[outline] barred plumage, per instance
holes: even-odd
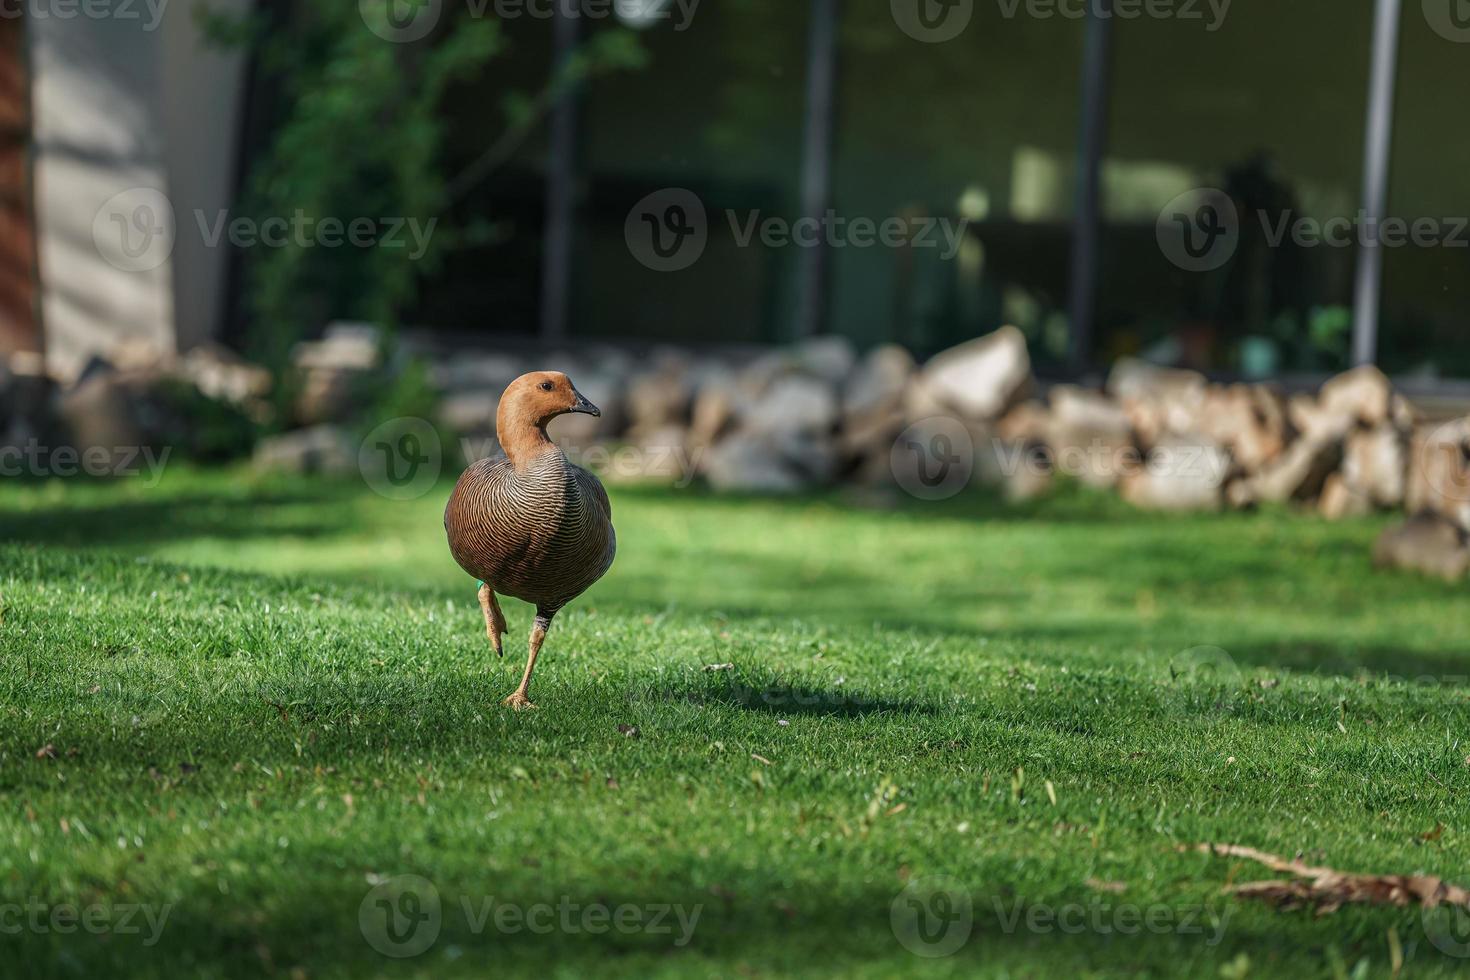
[[[507,457],[480,460],[463,473],[446,508],[445,521],[451,553],[462,568],[501,594],[510,595],[536,605],[539,612],[552,615],[598,580],[612,564],[616,544],[607,494],[595,475],[569,462],[555,446],[518,473]]]
[[[495,593],[510,595],[534,604],[538,613],[531,634],[528,660],[520,686],[505,702],[514,708],[531,707],[527,695],[534,664],[554,614],[605,574],[613,562],[616,546],[609,500],[596,476],[570,462],[544,431],[550,419],[568,412],[600,413],[559,372],[537,372],[517,378],[503,394],[497,414],[497,432],[505,457],[477,461],[462,474],[446,506],[444,521],[451,553],[460,566],[481,581],[479,596],[490,641],[498,654],[506,627]]]

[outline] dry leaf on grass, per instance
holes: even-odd
[[[1349,903],[1403,906],[1417,903],[1429,909],[1444,904],[1470,908],[1470,891],[1428,875],[1380,875],[1345,872],[1325,867],[1308,865],[1298,860],[1288,860],[1250,847],[1238,845],[1202,843],[1194,849],[1216,855],[1244,858],[1295,876],[1290,879],[1259,881],[1230,886],[1228,890],[1235,895],[1267,901],[1284,909],[1311,906],[1319,916],[1329,914]]]

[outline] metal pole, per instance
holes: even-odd
[[[1112,13],[1110,0],[1099,0],[1099,5],[1090,8],[1084,43],[1076,193],[1071,249],[1069,366],[1078,373],[1088,369],[1092,357],[1095,301],[1097,289],[1098,243],[1100,212],[1099,171],[1106,141],[1109,88],[1109,62]]]
[[[1362,199],[1363,219],[1368,233],[1360,249],[1355,285],[1353,355],[1354,364],[1373,363],[1376,358],[1382,274],[1382,252],[1378,240],[1379,229],[1386,210],[1396,78],[1401,0],[1376,0],[1366,126]]]
[[[821,220],[831,203],[831,180],[837,63],[837,36],[840,0],[812,0],[811,5],[801,187],[801,213],[803,217]],[[811,336],[822,332],[825,325],[828,252],[824,239],[800,251],[795,332],[800,336]]]
[[[546,175],[542,270],[542,287],[540,332],[543,339],[558,340],[566,336],[575,226],[578,128],[578,90],[569,86],[559,94],[549,120],[549,154]],[[556,5],[553,42],[554,77],[559,77],[577,47],[581,17]]]

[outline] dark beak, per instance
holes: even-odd
[[[573,406],[569,411],[572,413],[578,413],[587,414],[596,417],[601,417],[601,410],[587,400],[580,392],[573,388],[573,393],[575,397],[575,402]]]

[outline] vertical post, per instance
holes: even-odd
[[[831,203],[831,179],[837,61],[837,36],[840,0],[811,0],[801,186],[801,213],[804,218],[822,219]],[[825,324],[829,254],[824,239],[813,246],[800,250],[795,332],[802,337],[822,333]]]
[[[1112,12],[1110,0],[1099,0],[1099,5],[1090,8],[1084,41],[1078,146],[1078,164],[1070,266],[1070,326],[1068,361],[1072,370],[1080,373],[1088,368],[1092,357],[1095,301],[1097,288],[1098,242],[1100,211],[1100,168],[1106,140]]]
[[[1360,248],[1355,284],[1353,330],[1353,364],[1371,364],[1376,358],[1383,257],[1378,235],[1386,210],[1394,103],[1401,0],[1376,0],[1366,124],[1362,199],[1363,221],[1369,232]]]
[[[569,305],[576,199],[579,90],[569,86],[561,91],[550,114],[548,158],[545,193],[545,224],[543,240],[541,313],[540,332],[544,340],[559,340],[566,336]],[[580,15],[556,3],[553,24],[553,77],[558,79],[575,50],[580,34]]]

